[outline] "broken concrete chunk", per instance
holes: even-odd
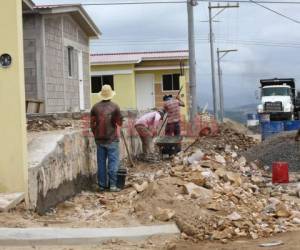
[[[204,155],[204,154],[200,149],[198,150],[189,157],[188,157],[187,161],[188,159],[188,163],[192,164],[196,162],[200,162],[202,159]]]
[[[228,228],[227,228],[222,231],[214,231],[212,235],[212,238],[217,240],[228,239],[232,238],[232,230]]]
[[[251,175],[251,181],[256,184],[259,184],[264,182],[264,178],[260,176],[253,175],[252,177]]]
[[[234,212],[227,216],[227,217],[229,220],[234,221],[240,220],[242,218],[241,215],[236,212]]]
[[[204,185],[206,181],[204,176],[203,176],[201,172],[192,172],[189,178],[189,181],[197,185],[202,186]]]
[[[159,207],[158,207],[155,212],[155,213],[154,217],[158,220],[163,221],[167,221],[173,218],[175,214],[175,211],[170,209],[163,209]]]
[[[200,186],[196,185],[193,183],[188,183],[183,186],[184,188],[185,193],[189,195],[190,197],[194,199],[198,199],[198,198],[204,201],[206,201],[212,199],[213,195],[213,192],[210,190]]]
[[[133,186],[138,193],[142,192],[147,189],[148,185],[148,182],[145,181],[140,185],[136,183],[133,185]]]
[[[226,161],[224,157],[218,154],[216,156],[215,154],[215,159],[217,162],[223,164],[221,165],[226,165]]]
[[[250,237],[251,235],[252,239],[258,239],[258,234],[254,232],[250,232]]]
[[[280,203],[276,205],[276,209],[275,213],[277,217],[288,217],[292,214],[291,213],[288,209],[285,204],[281,203]]]
[[[24,200],[25,196],[25,194],[23,193],[4,193],[0,194],[0,212],[6,212],[9,210],[13,208],[20,203],[20,202]]]

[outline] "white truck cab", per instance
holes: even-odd
[[[270,118],[274,120],[277,119],[284,120],[288,120],[293,119],[294,109],[294,90],[291,85],[283,82],[279,82],[280,79],[274,79],[274,84],[273,86],[271,80],[261,80],[261,102],[258,106],[257,110],[259,114],[270,114]],[[268,84],[266,84],[262,81],[268,81]]]

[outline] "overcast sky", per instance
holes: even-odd
[[[233,8],[227,9],[218,16],[214,24],[215,48],[226,49],[238,49],[238,52],[234,52],[227,55],[222,60],[224,90],[226,107],[234,107],[257,102],[254,91],[258,89],[258,82],[260,78],[287,77],[293,77],[300,82],[300,24],[286,19],[254,4],[241,3],[239,8]],[[91,51],[101,53],[126,51],[142,51],[187,49],[187,13],[185,4],[158,4],[156,5],[132,5],[110,6],[84,6],[87,11],[103,33],[100,39],[91,42]],[[198,102],[202,107],[207,103],[212,107],[210,56],[208,37],[208,9],[208,4],[203,2],[194,8],[195,14],[195,31],[197,39],[196,51],[197,55],[197,86]],[[288,16],[300,21],[300,5],[276,4],[264,4],[267,6]],[[35,4],[73,3],[73,0],[35,0]],[[130,0],[77,0],[81,3],[102,2],[125,2]]]

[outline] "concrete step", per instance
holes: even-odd
[[[20,202],[24,200],[25,196],[25,194],[23,193],[0,193],[0,212],[6,212],[11,209],[17,206]]]
[[[164,236],[180,234],[178,227],[174,224],[169,224],[133,227],[115,228],[0,228],[0,246],[19,246],[42,245],[78,245],[97,244],[105,241],[114,239],[127,240],[142,240],[151,236],[159,235]]]

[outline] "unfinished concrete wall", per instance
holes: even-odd
[[[84,105],[85,109],[90,109],[90,85],[89,62],[89,39],[79,25],[74,21],[72,17],[68,15],[63,15],[63,26],[64,48],[64,72],[66,88],[66,109],[69,111],[77,111],[80,109],[79,88],[79,67],[82,67],[83,71],[84,97]],[[68,47],[72,47],[74,49],[73,60],[73,73],[72,77],[69,76],[68,67]],[[78,60],[79,52],[83,53],[82,54],[82,65],[78,65]]]
[[[58,203],[72,196],[96,182],[95,176],[96,172],[96,147],[93,138],[80,131],[75,131],[69,132],[59,131],[56,133],[41,133],[35,138],[31,140],[28,146],[29,170],[29,204],[31,209],[34,209],[41,214],[45,212],[50,208],[55,206]]]
[[[72,111],[80,111],[79,94],[78,55],[80,50],[82,53],[82,59],[84,90],[84,103],[85,109],[90,109],[90,88],[89,65],[89,39],[75,20],[68,14],[64,14],[60,15],[44,15],[45,35],[45,65],[46,71],[45,80],[47,88],[46,99],[46,111],[49,113],[53,112]],[[72,69],[72,74],[69,73],[68,47],[73,48],[73,54],[71,59]]]
[[[59,112],[65,111],[64,88],[63,60],[63,45],[62,28],[62,24],[61,19],[59,15],[48,15],[44,17],[45,45],[45,58],[46,70],[45,74],[46,96],[46,112]]]
[[[25,83],[26,99],[43,99],[44,97],[43,81],[42,72],[42,27],[41,16],[36,14],[24,14],[23,17],[23,26],[24,48],[24,56],[25,78]]]

